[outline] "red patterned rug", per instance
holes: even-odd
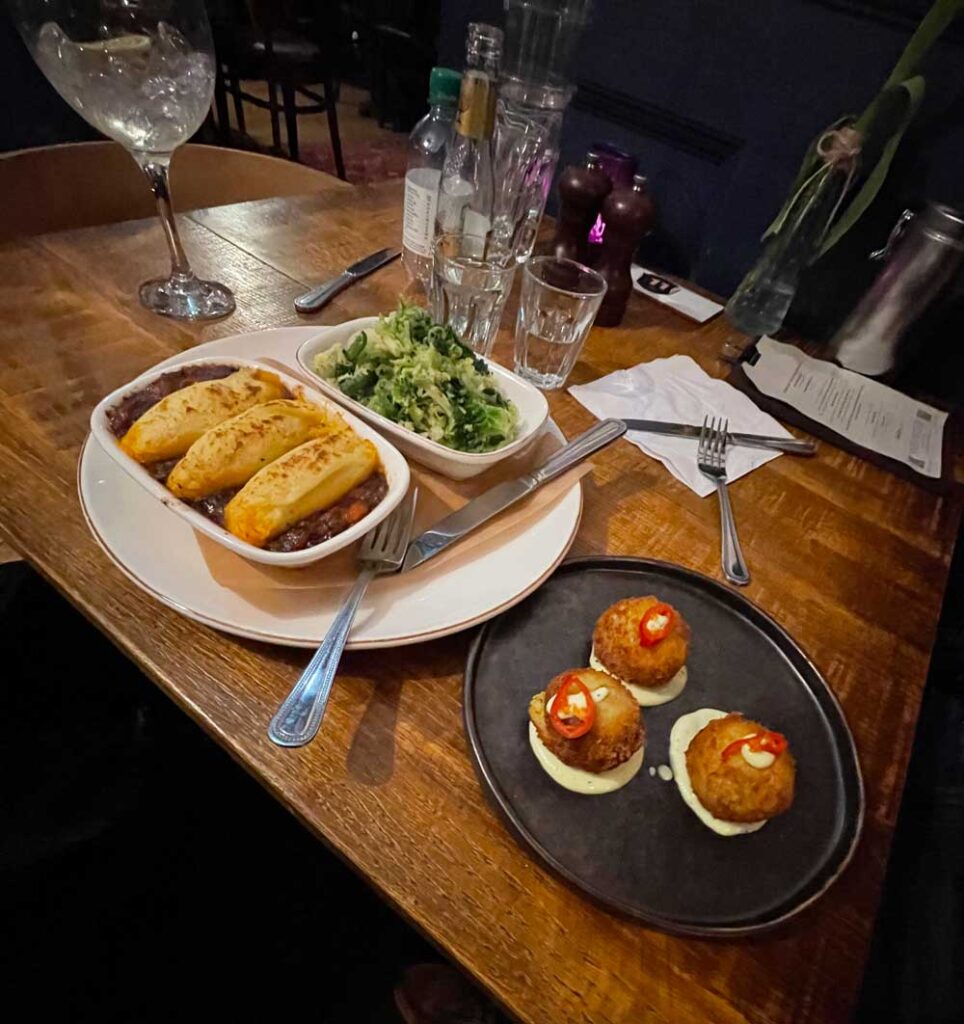
[[[354,184],[364,184],[404,177],[407,163],[407,137],[401,133],[365,143],[343,143],[343,151],[347,180]],[[335,168],[330,143],[317,143],[301,147],[300,162],[314,168],[335,175]]]

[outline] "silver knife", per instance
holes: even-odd
[[[617,419],[607,419],[601,421],[553,454],[538,468],[519,478],[496,485],[461,508],[443,519],[410,543],[401,571],[405,572],[427,561],[539,487],[557,477],[584,459],[622,436],[626,429],[625,423]]]
[[[304,313],[314,312],[320,309],[336,295],[355,281],[397,258],[401,254],[399,249],[385,248],[371,254],[353,264],[340,274],[323,282],[311,290],[295,299],[294,304],[297,311]]]
[[[739,446],[782,451],[788,453],[802,455],[813,455],[816,451],[815,443],[794,438],[785,438],[732,432],[727,434],[728,442]],[[698,426],[660,421],[635,419],[624,419],[628,430],[699,439],[702,428]]]

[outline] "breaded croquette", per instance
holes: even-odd
[[[595,659],[614,677],[631,684],[646,688],[662,686],[675,676],[686,663],[690,634],[689,627],[679,612],[650,595],[621,600],[604,611],[597,621],[592,638]],[[658,611],[658,606],[668,611],[670,620],[664,637],[648,645],[640,641],[641,627],[649,611],[651,616]]]
[[[638,704],[627,688],[609,676],[589,668],[577,668],[561,673],[552,679],[543,693],[536,694],[530,701],[529,716],[543,744],[560,760],[572,767],[598,773],[611,769],[625,762],[642,747],[644,740],[644,726]],[[590,694],[594,694],[595,716],[589,731],[576,738],[566,738],[549,722],[546,709],[567,678],[574,675],[580,679]]]
[[[756,822],[775,817],[788,809],[793,801],[795,784],[795,763],[783,737],[766,729],[763,725],[735,712],[710,722],[694,737],[686,751],[686,764],[694,794],[710,814],[725,821],[740,822]]]

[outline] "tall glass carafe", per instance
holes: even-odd
[[[495,143],[495,191],[492,232],[493,243],[523,262],[531,255],[558,158],[562,118],[575,89],[569,80],[569,67],[577,41],[588,20],[591,0],[506,0],[505,48],[496,107]]]
[[[503,35],[500,29],[480,23],[471,23],[468,27],[466,48],[467,52],[454,131],[445,159],[439,189],[435,235],[459,233],[485,238],[490,231],[493,214],[494,183],[492,159],[492,141],[495,106],[495,92]]]

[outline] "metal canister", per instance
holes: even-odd
[[[964,257],[964,214],[946,205],[928,204],[919,214],[905,210],[897,222],[884,248],[871,254],[871,258],[886,260],[886,265],[831,341],[831,354],[842,366],[868,376],[877,377],[892,371],[907,354],[900,343],[906,332],[954,276]]]

